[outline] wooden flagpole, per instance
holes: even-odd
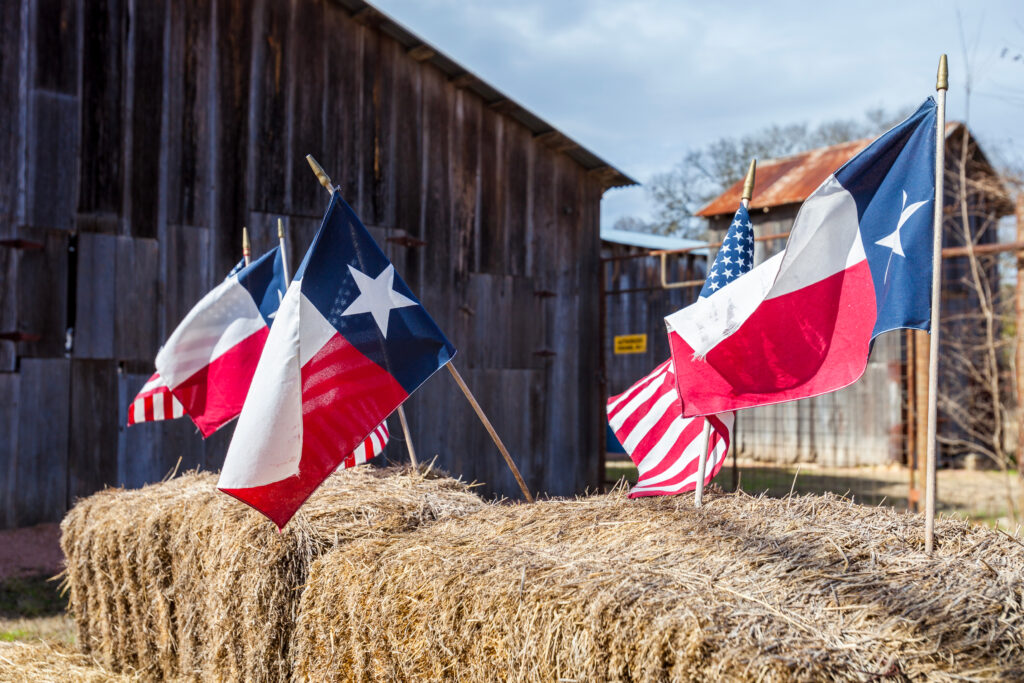
[[[698,454],[698,465],[694,499],[695,507],[702,507],[703,496],[708,450],[710,445],[711,427],[710,421],[705,418],[702,441],[703,445]],[[741,204],[744,208],[748,208],[753,191],[756,171],[756,159],[752,159],[748,168],[744,184]]]
[[[410,462],[414,468],[418,469],[418,462],[416,456],[414,447],[403,406],[400,404],[397,409],[405,441],[410,458]],[[307,154],[306,159],[312,170],[321,184],[332,196],[336,190],[332,182],[323,169],[311,154]],[[284,253],[284,243],[282,238],[281,244],[282,254]],[[282,235],[279,220],[279,237]]]
[[[446,365],[449,371],[497,447],[514,476],[527,501],[531,503],[535,502],[523,479],[521,474],[503,443],[472,393],[451,361]]]
[[[251,259],[251,247],[247,228],[243,226],[242,244],[243,257],[245,266],[250,265]]]
[[[930,555],[934,549],[934,527],[937,486],[936,477],[938,374],[938,365],[940,330],[941,280],[942,260],[941,256],[944,198],[945,111],[948,86],[948,68],[947,57],[944,53],[940,58],[936,87],[937,111],[935,173],[935,192],[933,218],[933,261],[930,326],[926,458],[925,511],[925,552]]]

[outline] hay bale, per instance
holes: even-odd
[[[293,640],[294,675],[299,680],[386,680],[535,681],[793,680],[948,679],[952,677],[1019,679],[1024,676],[1024,546],[1010,536],[955,520],[939,521],[937,554],[931,559],[923,554],[921,517],[858,505],[834,496],[810,496],[785,500],[755,499],[741,494],[715,496],[699,511],[688,498],[652,498],[630,501],[620,492],[585,499],[487,508],[468,517],[384,541],[367,541],[324,555],[312,567]]]
[[[215,491],[215,475],[191,474],[135,491],[108,490],[80,502],[64,519],[62,543],[68,562],[69,609],[75,617],[82,649],[115,671],[138,670],[152,677],[206,679],[281,680],[291,673],[287,656],[299,598],[311,564],[321,553],[359,539],[378,538],[482,507],[483,502],[462,483],[444,476],[424,477],[402,468],[354,468],[329,477],[280,535],[267,519],[232,498]]]
[[[142,679],[136,675],[117,674],[106,669],[89,657],[52,643],[36,641],[37,642],[0,642],[0,683],[37,683],[41,681],[60,681],[64,683],[133,683]]]

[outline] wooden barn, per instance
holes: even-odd
[[[126,406],[152,370],[157,348],[193,304],[239,260],[242,226],[249,226],[256,254],[274,246],[278,216],[287,227],[292,273],[317,227],[328,198],[303,160],[308,152],[319,160],[459,351],[455,362],[508,445],[532,491],[568,495],[598,484],[603,428],[599,391],[599,207],[604,190],[634,182],[361,0],[5,0],[0,12],[0,525],[10,527],[58,519],[74,500],[107,485],[138,486],[185,467],[219,468],[233,428],[227,427],[205,443],[187,419],[125,428]],[[433,377],[406,405],[419,456],[470,480],[485,482],[487,493],[517,496],[516,483],[446,372]],[[393,459],[406,459],[398,438],[387,451]]]
[[[922,406],[926,405],[928,344],[926,332],[888,332],[875,340],[865,376],[848,388],[816,398],[741,411],[735,442],[741,455],[773,462],[812,462],[832,466],[878,465],[895,462],[912,463],[917,443],[924,444],[924,423]],[[757,238],[768,238],[755,244],[755,264],[781,251],[801,203],[834,171],[873,141],[869,138],[827,147],[776,160],[759,161],[750,212]],[[967,133],[966,178],[969,190],[966,202],[972,241],[978,246],[997,242],[997,220],[1014,212],[998,176],[975,141]],[[977,308],[977,292],[967,283],[968,257],[961,255],[943,257],[942,336],[948,340],[964,334],[965,313]],[[951,121],[946,128],[946,161],[944,247],[965,245],[957,192],[965,125]],[[742,180],[697,212],[708,220],[710,240],[715,241],[724,237],[740,199]],[[970,382],[953,364],[940,360],[940,391]],[[962,427],[940,413],[940,434],[964,436]],[[998,272],[994,265],[986,272],[990,289],[998,292]],[[966,410],[983,418],[986,412],[980,403]],[[978,397],[978,392],[964,390],[959,395]],[[947,458],[961,453],[946,449]]]

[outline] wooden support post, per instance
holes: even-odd
[[[534,499],[527,487],[518,469],[508,451],[480,406],[452,362],[448,361],[447,366],[449,371],[497,447],[513,474],[527,501],[533,503]]]

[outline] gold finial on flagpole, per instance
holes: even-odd
[[[242,244],[243,258],[246,266],[250,265],[251,255],[251,246],[248,233],[247,228],[243,226]]]
[[[946,54],[941,54],[937,75],[936,90],[948,90],[948,63]]]
[[[307,154],[305,158],[321,184],[328,192],[333,193],[334,189],[330,178],[311,154]]]
[[[756,159],[752,159],[748,168],[744,183],[742,196],[741,199],[749,201],[752,197],[755,183],[756,165]]]
[[[280,216],[277,220],[278,236],[280,241],[284,239],[284,233],[283,222]]]

